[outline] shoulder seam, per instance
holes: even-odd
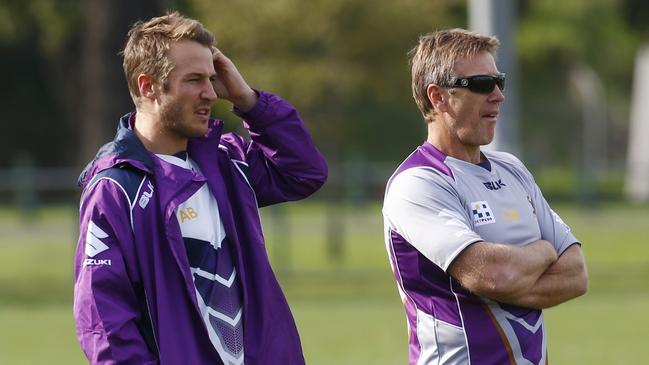
[[[90,185],[84,190],[84,195],[93,188],[102,180],[106,180],[111,181],[117,185],[119,189],[124,195],[126,199],[127,204],[129,208],[129,219],[132,231],[134,227],[133,220],[133,215],[132,210],[134,205],[131,201],[126,191],[122,185],[116,180],[110,177],[103,176],[98,178]],[[144,182],[144,177],[143,180]]]

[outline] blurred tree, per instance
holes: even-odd
[[[162,13],[164,0],[142,0],[135,2],[128,0],[87,0],[84,9],[84,30],[81,37],[81,92],[78,96],[81,102],[78,107],[81,148],[79,163],[83,163],[92,158],[100,146],[112,139],[118,118],[133,108],[123,71],[119,53],[123,48],[128,30],[132,24],[141,19],[147,19]]]
[[[0,167],[11,163],[13,155],[21,152],[34,158],[37,165],[64,165],[84,163],[93,156],[97,148],[112,137],[119,116],[131,109],[132,105],[121,69],[121,59],[118,54],[124,42],[129,26],[137,20],[160,14],[169,1],[161,0],[143,0],[136,2],[125,0],[104,1],[90,0],[83,2],[68,0],[53,1],[49,0],[7,0],[0,3],[0,66],[5,70],[8,86],[0,91],[4,116],[8,122],[1,124],[0,133],[9,138],[0,147]]]
[[[252,85],[280,94],[298,106],[321,146],[334,161],[352,157],[359,160],[398,161],[425,137],[424,123],[411,97],[407,52],[416,42],[418,35],[442,28],[466,25],[466,2],[459,0],[434,1],[416,0],[363,2],[358,0],[278,0],[263,2],[248,0],[227,1],[221,0],[145,0],[137,2],[89,0],[82,2],[71,0],[3,0],[0,4],[0,65],[5,71],[0,97],[4,117],[0,127],[4,142],[0,147],[0,167],[6,167],[14,154],[22,150],[30,153],[36,165],[67,165],[88,159],[97,146],[111,137],[117,117],[132,108],[117,53],[123,44],[128,26],[136,20],[159,14],[168,7],[179,8],[202,20],[215,34],[224,52],[232,57]],[[521,0],[519,9],[520,19],[517,40],[521,58],[524,146],[531,156],[559,162],[579,150],[574,141],[580,121],[579,109],[570,99],[566,81],[573,64],[588,65],[597,72],[607,87],[607,96],[614,124],[610,144],[625,144],[631,72],[636,48],[649,29],[641,15],[649,12],[649,7],[639,0]],[[231,119],[225,105],[219,105],[217,116]],[[77,140],[87,144],[81,151]],[[551,137],[553,141],[551,149],[547,142]]]
[[[398,160],[425,138],[424,123],[411,96],[409,67],[407,63],[407,52],[416,42],[419,35],[436,29],[465,23],[466,9],[463,1],[436,1],[406,0],[402,1],[378,0],[370,2],[347,0],[282,0],[263,2],[248,0],[229,1],[189,0],[190,8],[214,33],[224,53],[231,56],[251,84],[280,94],[297,106],[330,159],[345,158],[360,155],[373,160]]]
[[[69,76],[78,64],[75,50],[79,48],[74,35],[80,20],[78,3],[74,1],[61,1],[35,0],[31,1],[5,0],[0,5],[0,67],[3,71],[3,88],[0,88],[0,103],[2,103],[3,121],[0,125],[0,133],[3,137],[3,142],[0,146],[0,166],[6,167],[14,161],[14,156],[24,155],[33,159],[37,165],[54,165],[72,154],[74,144],[60,142],[69,140],[73,130],[73,123],[67,118],[69,102],[67,96],[76,84]]]
[[[622,2],[618,0],[556,0],[534,1],[522,0],[519,34],[517,38],[522,68],[523,116],[524,143],[528,146],[528,156],[543,164],[570,163],[578,159],[578,153],[581,149],[581,109],[570,97],[570,73],[585,66],[594,70],[605,85],[607,98],[601,102],[608,104],[610,125],[609,144],[626,146],[626,128],[628,124],[628,103],[635,52],[639,43],[639,33],[628,26],[623,15]],[[611,149],[610,159],[622,160],[626,149]],[[547,144],[551,140],[552,148]]]

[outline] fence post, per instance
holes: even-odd
[[[32,217],[38,203],[35,182],[35,169],[33,160],[29,154],[24,153],[20,153],[13,159],[11,174],[12,179],[11,183],[13,192],[14,192],[15,204],[23,216],[23,217],[28,219]]]

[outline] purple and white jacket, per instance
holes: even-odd
[[[258,207],[305,198],[322,186],[327,176],[326,162],[315,146],[296,110],[277,96],[259,91],[259,101],[251,111],[240,114],[252,140],[248,141],[235,134],[222,134],[223,121],[212,120],[206,137],[189,140],[187,153],[200,166],[204,179],[183,168],[164,163],[145,148],[132,131],[133,112],[121,118],[115,139],[101,148],[96,157],[83,172],[79,182],[83,189],[80,208],[80,233],[75,260],[74,314],[78,339],[91,364],[221,364],[220,358],[210,341],[196,302],[195,290],[178,221],[174,213],[177,206],[197,191],[206,181],[217,202],[226,233],[232,246],[236,269],[240,276],[243,300],[245,364],[280,365],[304,364],[300,341],[293,317],[268,260],[258,211]]]

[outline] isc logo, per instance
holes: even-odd
[[[148,183],[148,187],[149,191],[144,191],[141,196],[139,200],[139,204],[142,209],[143,209],[148,205],[149,201],[153,194],[154,189],[153,186],[149,180]]]

